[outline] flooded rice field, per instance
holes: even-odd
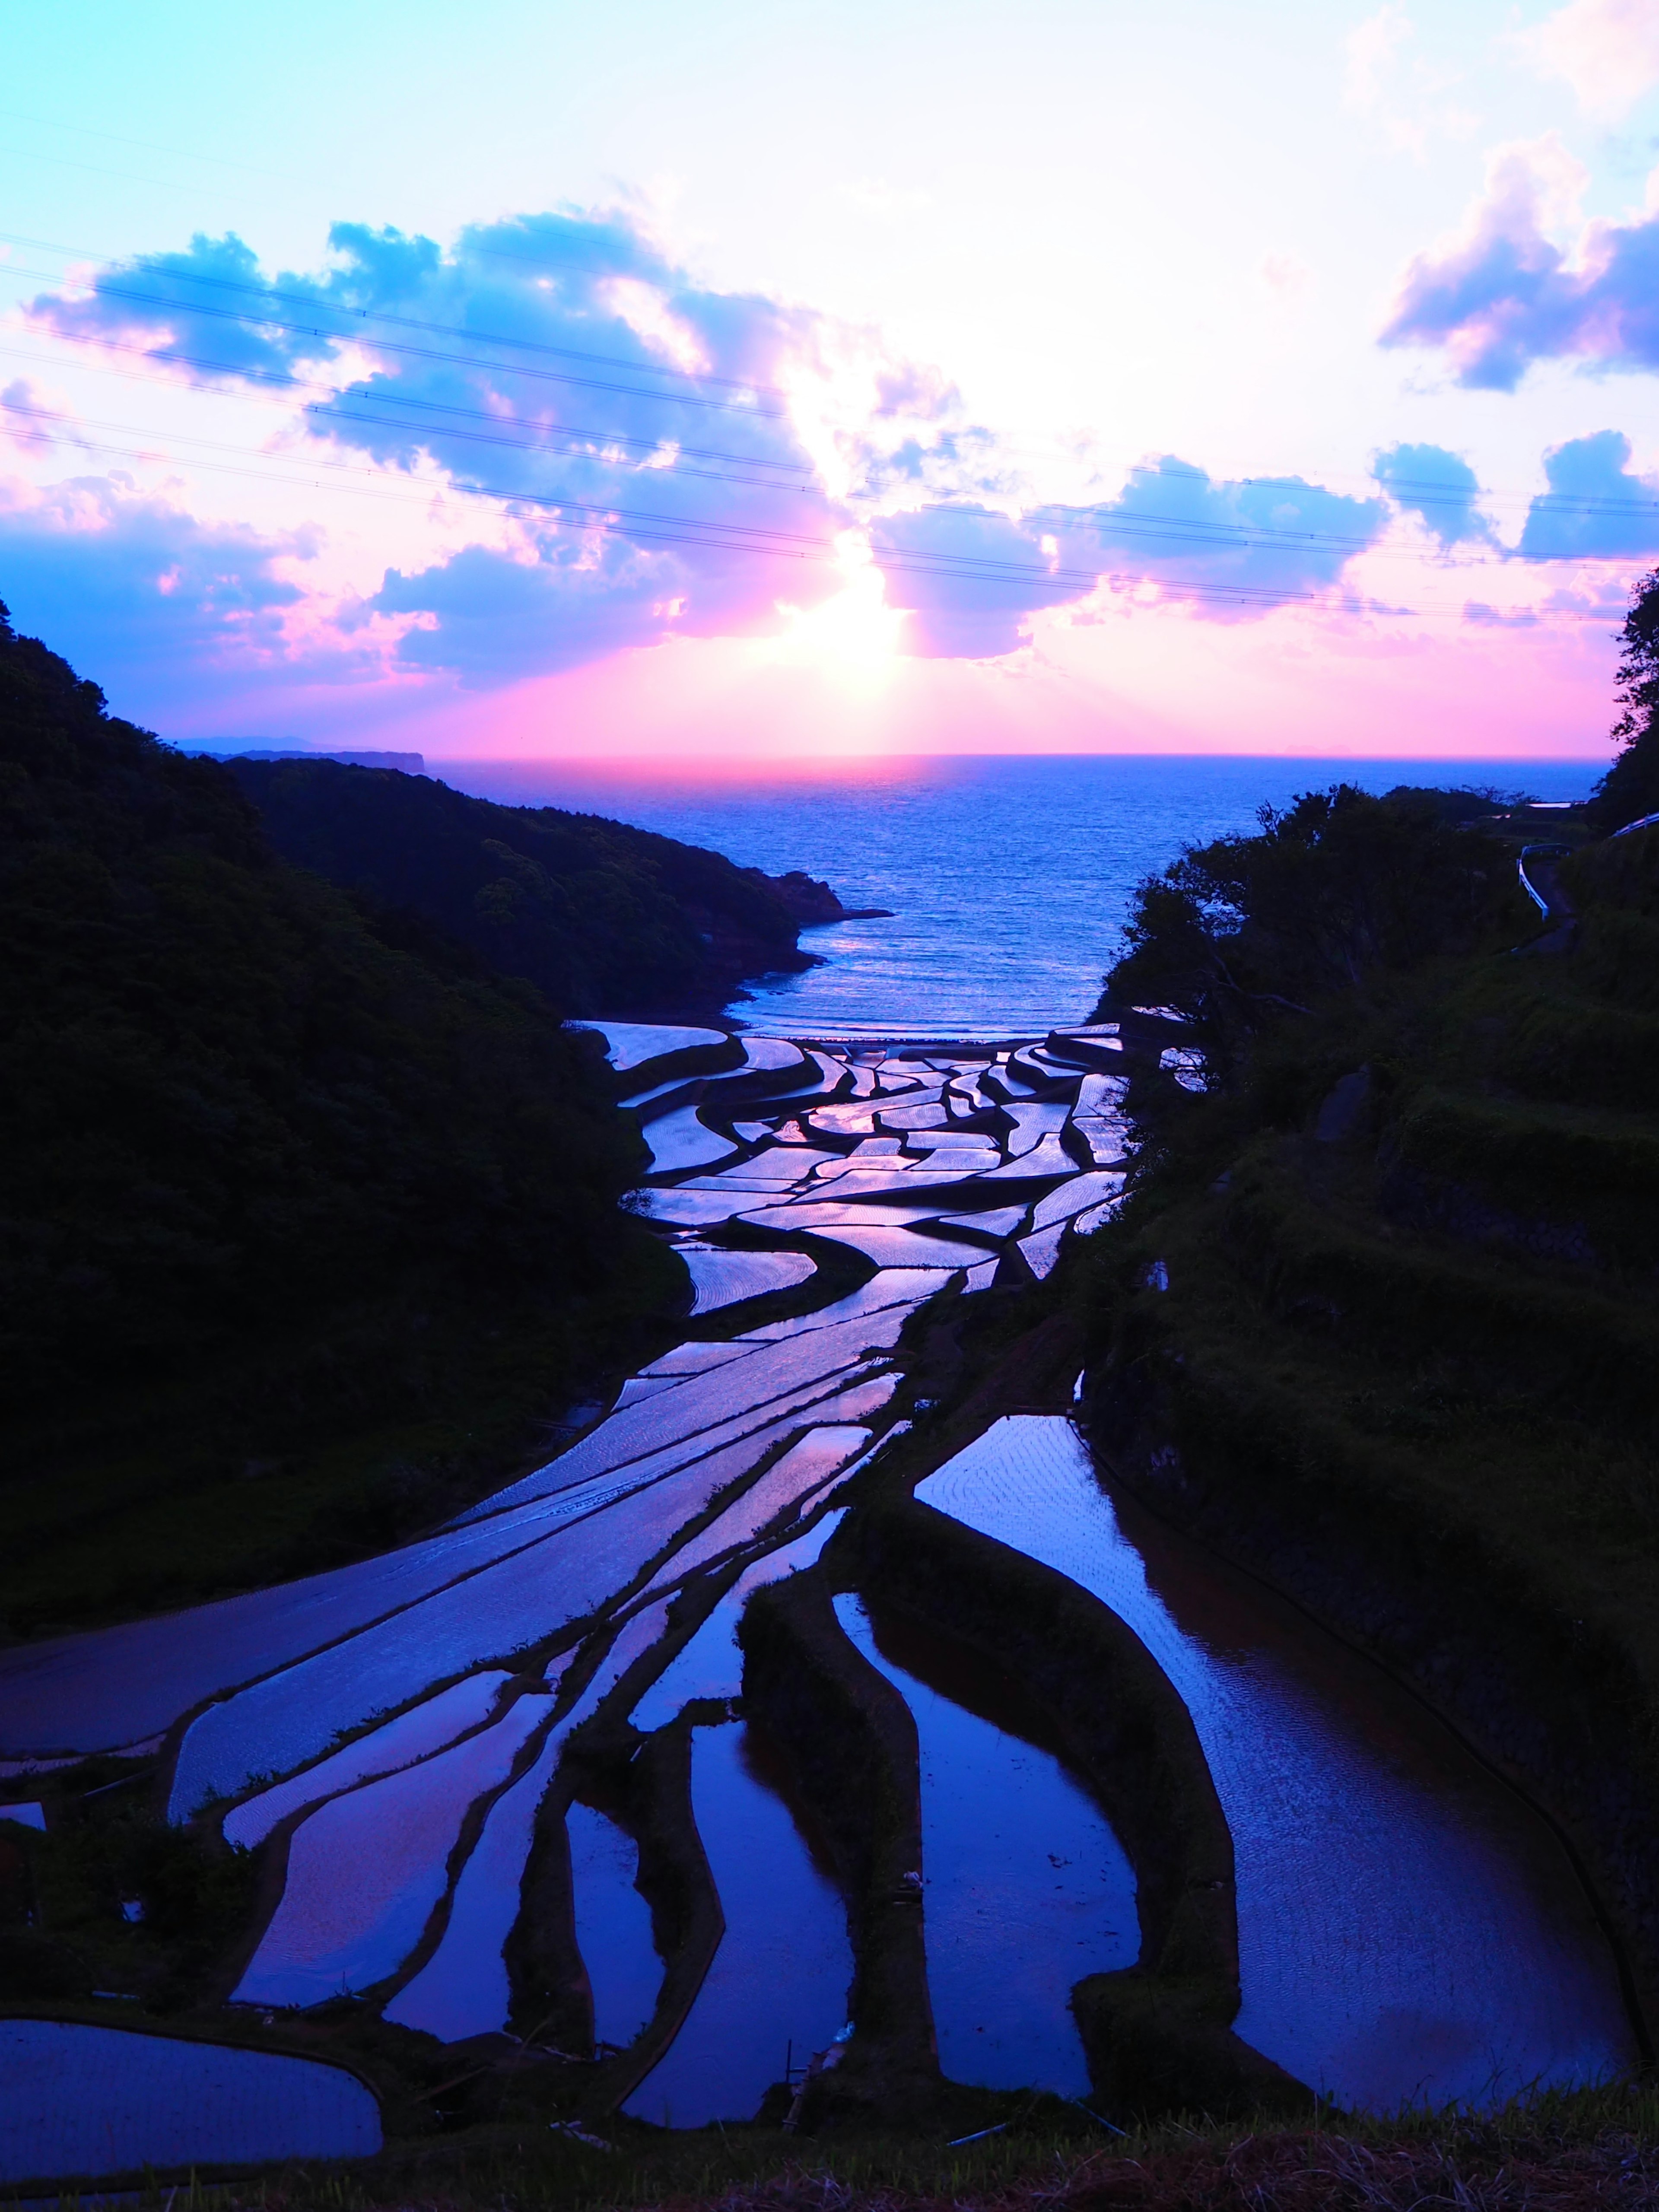
[[[161,2170],[189,2162],[251,2162],[295,2156],[325,2158],[364,2155],[380,2148],[381,2129],[375,2098],[363,2083],[341,2068],[277,2054],[65,2021],[0,2018],[0,2183],[151,2166]]]
[[[863,1790],[802,1784],[812,1761],[775,1721],[825,1667],[854,1698],[902,1699],[921,1863],[903,1874],[926,1960],[911,2027],[955,2081],[1099,2097],[1069,2001],[1079,1979],[1132,1967],[1143,1948],[1135,1871],[1105,1812],[1006,1686],[858,1589],[859,1480],[928,1409],[907,1376],[909,1322],[929,1301],[1034,1284],[1113,1214],[1124,1183],[1123,1039],[1108,1027],[1005,1047],[812,1047],[708,1030],[597,1024],[649,1140],[653,1171],[629,1202],[684,1259],[693,1333],[643,1367],[559,1455],[418,1541],[374,1559],[183,1613],[0,1652],[0,1758],[14,1775],[147,1745],[167,1820],[260,1855],[259,1924],[246,1929],[222,2025],[248,2047],[8,2020],[0,2107],[12,2179],[111,2173],[199,2160],[343,2154],[377,2131],[373,2097],[350,2075],[252,2045],[343,1999],[409,2035],[564,2069],[582,2109],[680,2127],[781,2114],[866,2037],[854,1996],[880,1916],[858,1899]],[[1060,1572],[1127,1623],[1189,1712],[1233,1840],[1243,2000],[1235,2033],[1300,2081],[1352,2106],[1496,2098],[1524,2083],[1597,2078],[1633,2055],[1613,1966],[1577,1880],[1547,1827],[1403,1691],[1103,1487],[1069,1421],[1013,1415],[924,1478],[916,1495],[936,1513]],[[792,1646],[775,1624],[817,1591],[818,1626]],[[774,1640],[759,1658],[741,1638],[769,1607]],[[79,2035],[86,2069],[44,2060]]]
[[[730,1723],[695,1731],[691,1805],[721,1902],[725,1927],[714,1961],[671,2048],[627,2102],[630,2113],[665,2127],[754,2118],[769,2087],[786,2081],[794,2063],[829,2046],[845,2023],[853,1962],[843,1901],[828,1867],[820,1863],[757,1753],[750,1729]]]
[[[1612,1961],[1563,1850],[1546,1825],[1408,1693],[1243,1577],[1230,1574],[1146,1513],[1106,1495],[1073,1424],[1062,1418],[1011,1416],[916,1488],[919,1499],[1054,1567],[1100,1598],[1134,1630],[1180,1692],[1194,1722],[1234,1838],[1243,1999],[1236,2033],[1293,2075],[1344,2104],[1387,2110],[1404,2102],[1494,2101],[1534,2083],[1602,2079],[1636,2057]]]
[[[836,1613],[855,1647],[903,1696],[917,1726],[921,1770],[924,1912],[928,1984],[941,2063],[951,2078],[994,2087],[1038,2087],[1067,2097],[1085,2097],[1091,2088],[1081,2043],[1067,2008],[1072,1987],[1085,1973],[1133,1966],[1140,1949],[1133,1869],[1104,1818],[1054,1756],[974,1706],[986,1701],[923,1637],[890,1629],[884,1643],[860,1596],[848,1593],[836,1599]],[[933,1679],[906,1668],[899,1653]]]

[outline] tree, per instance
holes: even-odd
[[[1214,1062],[1237,1057],[1251,1035],[1287,1016],[1304,1015],[1330,994],[1352,988],[1376,969],[1404,970],[1472,940],[1484,917],[1488,854],[1477,836],[1455,825],[1461,801],[1486,805],[1477,794],[1443,794],[1402,787],[1381,799],[1342,784],[1298,797],[1287,810],[1261,809],[1259,832],[1188,847],[1176,861],[1138,887],[1125,933],[1128,951],[1106,980],[1106,1005],[1158,1004],[1180,1012],[1200,1035]]]
[[[1638,582],[1621,631],[1623,651],[1617,673],[1617,697],[1621,711],[1610,733],[1622,750],[1596,787],[1591,811],[1598,827],[1609,833],[1649,814],[1659,812],[1659,568]]]

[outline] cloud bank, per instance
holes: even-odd
[[[449,247],[393,230],[336,225],[323,272],[269,274],[234,234],[131,260],[30,303],[32,327],[68,348],[190,390],[275,398],[286,413],[268,458],[337,462],[418,507],[406,553],[343,583],[328,522],[282,532],[194,519],[180,501],[118,475],[15,483],[0,496],[0,594],[89,667],[155,668],[185,656],[200,686],[227,668],[301,685],[385,683],[485,691],[533,681],[672,640],[775,635],[844,592],[865,561],[878,574],[902,652],[920,660],[1000,661],[1027,647],[1045,610],[1087,624],[1109,608],[1162,603],[1208,623],[1248,623],[1285,605],[1352,606],[1348,568],[1412,516],[1442,550],[1503,554],[1468,462],[1437,445],[1398,444],[1374,461],[1375,495],[1343,495],[1301,478],[1220,478],[1172,453],[1130,467],[1113,497],[1039,506],[993,432],[967,419],[949,380],[858,329],[786,301],[713,289],[689,274],[625,216],[564,210],[471,227]],[[1501,160],[1465,239],[1413,271],[1391,342],[1438,331],[1474,381],[1518,375],[1547,319],[1540,301],[1582,283],[1543,231],[1574,179],[1532,148]],[[1613,431],[1557,449],[1516,552],[1528,561],[1618,557],[1654,542],[1627,444]],[[44,453],[88,442],[65,412],[19,381],[0,394],[0,419],[37,477]],[[1525,317],[1509,311],[1522,271],[1534,288]]]
[[[295,574],[315,552],[314,532],[265,535],[238,526],[204,523],[162,497],[145,494],[119,477],[92,476],[67,480],[39,495],[24,486],[0,484],[0,596],[12,606],[20,628],[33,629],[89,675],[116,667],[132,676],[171,671],[182,687],[210,685],[218,670],[284,663],[291,652],[287,624],[306,596]]]
[[[1500,149],[1491,158],[1486,190],[1459,237],[1418,258],[1409,268],[1382,338],[1383,345],[1436,347],[1449,355],[1460,383],[1474,389],[1513,391],[1534,362],[1570,358],[1595,368],[1629,370],[1659,369],[1659,210],[1623,224],[1597,221],[1582,228],[1571,250],[1554,242],[1550,228],[1568,224],[1584,174],[1553,135],[1544,140]]]

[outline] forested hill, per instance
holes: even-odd
[[[1128,1205],[1079,1260],[1094,1335],[1090,1420],[1119,1475],[1165,1515],[1279,1586],[1420,1691],[1561,1822],[1617,1928],[1650,2020],[1659,2012],[1659,823],[1594,834],[1652,794],[1650,748],[1626,751],[1626,789],[1578,810],[1493,809],[1491,800],[1403,790],[1378,799],[1341,787],[1265,816],[1261,834],[1193,848],[1137,895],[1127,956],[1107,981],[1112,1006],[1158,1005],[1185,1018],[1189,1045],[1138,1062],[1127,1096],[1142,1142]],[[1553,900],[1547,921],[1524,896],[1516,866],[1522,850]]]
[[[526,984],[505,981],[407,916],[386,915],[276,856],[234,777],[106,714],[102,694],[39,642],[16,637],[0,607],[0,1401],[8,1443],[0,1485],[0,1613],[15,1630],[234,1585],[381,1540],[476,1477],[491,1422],[549,1416],[592,1342],[672,1285],[664,1255],[613,1203],[644,1162],[640,1139],[614,1111],[600,1056]]]
[[[810,965],[796,944],[801,921],[833,920],[842,909],[827,889],[798,876],[775,881],[714,853],[614,821],[554,809],[507,806],[464,794],[435,780],[320,761],[242,762],[228,763],[279,854],[385,908],[410,909],[468,945],[495,969],[532,980],[568,1014],[673,1017],[715,1012],[746,979]]]

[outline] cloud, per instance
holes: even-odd
[[[70,479],[41,494],[19,483],[0,484],[0,593],[19,629],[39,635],[94,678],[165,672],[185,686],[232,664],[249,667],[288,658],[287,619],[304,597],[300,585],[279,572],[282,566],[312,556],[315,538],[304,532],[269,538],[240,526],[203,523],[161,497],[141,494],[122,477],[107,476]]]
[[[1565,443],[1547,453],[1544,465],[1549,491],[1532,500],[1517,550],[1522,558],[1530,560],[1607,559],[1646,555],[1659,549],[1659,483],[1630,472],[1631,443],[1621,433],[1609,429]]]
[[[1376,541],[1389,519],[1384,501],[1349,498],[1296,479],[1218,482],[1189,463],[1168,456],[1131,471],[1119,498],[1086,507],[1048,507],[1012,518],[977,504],[933,505],[885,519],[871,526],[871,551],[885,574],[887,603],[912,613],[910,647],[927,654],[990,658],[1015,649],[1035,611],[1091,598],[1102,579],[1153,586],[1161,597],[1189,601],[1215,619],[1239,619],[1325,589],[1337,580],[1348,562]]]
[[[380,589],[360,605],[359,617],[415,617],[397,623],[396,663],[408,669],[451,672],[469,689],[560,671],[672,635],[736,635],[775,626],[775,607],[788,593],[796,606],[840,587],[841,574],[815,569],[803,584],[803,562],[763,549],[750,555],[728,550],[712,565],[700,548],[694,560],[676,543],[654,547],[597,532],[581,538],[554,527],[520,529],[511,547],[471,544],[416,573],[389,569]]]
[[[1132,470],[1119,499],[1084,508],[1054,511],[1054,531],[1063,563],[1109,571],[1127,567],[1158,586],[1162,596],[1190,600],[1213,618],[1237,620],[1334,585],[1348,562],[1375,543],[1389,523],[1387,503],[1334,494],[1298,478],[1218,480],[1173,455]]]
[[[1364,112],[1380,106],[1401,52],[1414,37],[1414,27],[1405,8],[1394,0],[1389,1],[1352,30],[1347,39],[1345,98],[1346,105]]]
[[[1419,516],[1444,549],[1459,543],[1497,544],[1491,521],[1475,510],[1480,488],[1474,472],[1462,458],[1433,444],[1401,444],[1376,457],[1372,476],[1400,507]]]
[[[886,605],[908,613],[907,648],[925,657],[989,659],[1009,653],[1021,644],[1030,616],[1038,608],[1081,598],[1092,587],[1092,577],[1056,587],[1045,580],[1055,564],[1042,548],[1041,534],[977,504],[941,504],[886,517],[872,524],[869,533],[872,557],[884,574]]]
[[[847,588],[846,548],[865,537],[910,653],[933,658],[994,659],[1018,650],[1039,610],[1086,603],[1105,575],[1229,621],[1328,588],[1388,525],[1387,501],[1342,497],[1302,481],[1221,482],[1170,456],[1133,470],[1115,500],[1022,512],[1009,458],[938,371],[894,355],[872,333],[763,295],[713,290],[678,265],[628,216],[563,210],[470,227],[448,247],[395,230],[337,224],[322,273],[268,276],[234,234],[107,268],[76,292],[35,299],[33,325],[78,346],[137,348],[189,385],[291,391],[295,433],[421,485],[480,495],[492,510],[458,549],[451,507],[440,538],[348,593],[263,604],[298,676],[316,663],[451,678],[472,689],[536,677],[675,636],[744,636],[774,631]],[[85,564],[109,546],[116,599],[141,591],[110,535],[88,526],[74,557]],[[249,536],[229,552],[275,584],[266,542]],[[225,604],[225,639],[258,625]]]
[[[1651,0],[1572,0],[1571,3],[1516,40],[1520,49],[1542,73],[1565,79],[1586,112],[1608,122],[1623,117],[1659,80],[1659,7]]]
[[[1351,30],[1346,40],[1344,105],[1352,111],[1370,118],[1394,150],[1424,158],[1434,137],[1467,137],[1478,125],[1478,118],[1448,97],[1458,82],[1458,72],[1431,60],[1416,49],[1417,29],[1407,10],[1395,0],[1390,0]]]
[[[1592,366],[1627,370],[1659,369],[1659,211],[1622,224],[1598,221],[1584,227],[1571,254],[1548,236],[1549,228],[1570,222],[1586,174],[1552,133],[1546,140],[1498,149],[1490,162],[1486,189],[1460,238],[1418,258],[1408,271],[1381,343],[1443,347],[1450,356],[1462,384],[1476,388],[1512,391],[1534,360],[1573,357]]]
[[[854,518],[850,505],[894,470],[921,481],[952,465],[943,428],[956,397],[937,374],[887,356],[866,334],[757,295],[714,292],[675,267],[626,217],[554,213],[467,228],[447,252],[426,239],[343,222],[330,233],[333,265],[324,276],[264,276],[240,240],[196,238],[187,252],[149,256],[100,274],[79,298],[42,295],[29,310],[36,325],[82,343],[135,343],[193,383],[325,378],[301,418],[308,434],[395,471],[440,471],[454,487],[500,499],[520,541],[506,553],[469,549],[453,590],[432,569],[387,575],[380,604],[420,604],[433,621],[409,640],[405,657],[437,665],[453,636],[455,667],[483,676],[485,577],[500,583],[502,664],[520,671],[543,639],[551,667],[566,665],[586,635],[594,654],[662,635],[775,625],[777,599],[806,608],[842,588],[836,539]],[[507,610],[541,611],[528,638],[513,634]]]

